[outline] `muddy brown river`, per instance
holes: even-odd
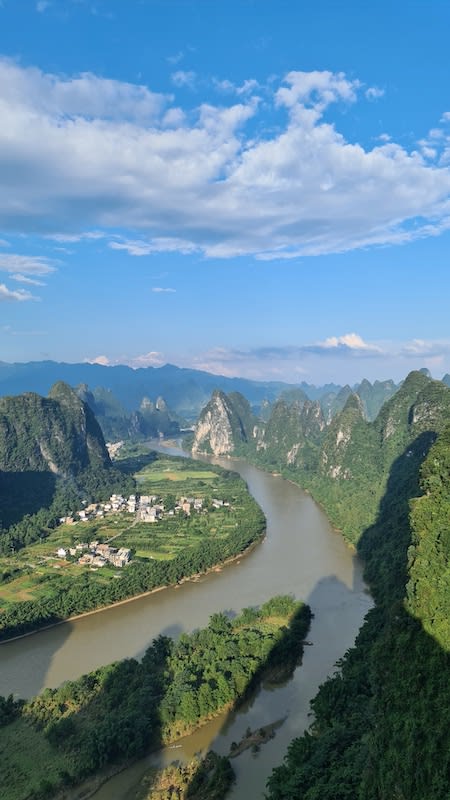
[[[268,474],[242,461],[214,459],[215,463],[239,471],[267,518],[267,535],[262,543],[240,560],[206,576],[58,626],[25,638],[1,645],[0,693],[27,697],[117,659],[142,656],[151,641],[160,633],[172,636],[204,626],[212,613],[223,610],[238,612],[246,606],[258,605],[275,594],[291,593],[311,606],[314,615],[302,663],[288,682],[281,686],[263,686],[239,712],[223,715],[173,747],[142,760],[108,782],[95,795],[96,800],[129,800],[141,776],[149,764],[160,764],[188,757],[212,747],[220,753],[227,753],[232,741],[239,741],[248,726],[253,729],[281,720],[274,738],[262,746],[258,755],[248,750],[232,761],[238,779],[228,797],[238,800],[251,800],[263,797],[266,779],[273,767],[281,762],[290,740],[310,725],[309,704],[319,685],[334,671],[336,662],[353,643],[358,630],[372,603],[363,581],[361,564],[309,495],[281,477]],[[164,449],[177,455],[181,451]]]

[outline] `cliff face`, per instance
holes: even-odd
[[[0,398],[0,470],[8,472],[50,472],[60,477],[73,476],[88,468],[110,468],[111,464],[101,430],[92,411],[69,386],[60,382],[53,386],[47,399],[33,393],[10,397]]]
[[[202,412],[195,429],[194,440],[192,448],[192,453],[211,453],[215,455],[228,455],[236,452],[240,446],[251,441],[257,434],[257,419],[253,416],[249,404],[241,394],[235,393],[228,395],[217,389],[213,394],[211,399]]]

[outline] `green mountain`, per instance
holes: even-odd
[[[76,389],[77,395],[86,402],[94,413],[107,441],[117,441],[123,439],[153,438],[162,435],[170,435],[175,436],[179,434],[181,427],[186,427],[187,423],[177,414],[170,410],[164,398],[158,397],[154,404],[146,395],[142,399],[138,409],[131,412],[126,409],[109,388],[97,387],[91,392],[87,384],[82,383]]]
[[[253,414],[249,403],[241,394],[236,392],[228,395],[219,390],[215,390],[209,402],[202,411],[196,426],[192,448],[192,453],[212,453],[216,455],[238,454],[247,446],[252,446],[258,432],[258,422]]]
[[[366,418],[370,421],[375,419],[385,402],[392,397],[399,388],[392,380],[380,381],[376,380],[372,385],[368,380],[364,379],[355,390],[362,402]]]
[[[87,404],[80,400],[75,391],[62,382],[58,382],[52,388],[47,399],[31,392],[17,397],[0,397],[0,469],[4,471],[49,471],[62,478],[75,476],[88,468],[110,468],[111,464],[100,427],[93,413]]]
[[[317,450],[325,428],[325,421],[319,401],[313,402],[307,399],[302,402],[296,401],[290,404],[283,400],[278,401],[273,407],[269,418],[265,426],[261,429],[257,443],[258,462],[271,469],[278,469],[280,465],[287,466],[302,464],[305,469],[309,469],[316,462]]]
[[[308,488],[326,508],[331,520],[351,542],[356,543],[364,528],[373,523],[386,488],[392,465],[407,450],[414,464],[428,448],[445,425],[450,413],[450,391],[439,381],[433,381],[420,372],[411,372],[399,389],[384,405],[374,422],[367,422],[364,417],[362,403],[358,395],[351,395],[344,410],[333,419],[327,430],[321,446],[316,468],[307,474],[299,469],[296,476],[297,480]]]
[[[352,797],[361,800],[448,800],[450,793],[449,753],[450,749],[450,627],[449,588],[450,542],[448,521],[450,512],[450,428],[448,424],[448,400],[434,382],[416,372],[406,379],[398,405],[391,402],[378,429],[386,438],[378,440],[378,448],[385,452],[379,463],[387,468],[393,454],[384,491],[373,524],[360,531],[358,550],[365,560],[366,574],[377,603],[360,631],[355,647],[347,653],[335,675],[327,680],[312,703],[315,719],[311,731],[291,743],[283,765],[275,769],[269,781],[269,800],[286,800],[296,796],[306,800],[347,800]],[[401,451],[401,438],[412,438]],[[353,480],[360,483],[356,473]]]
[[[75,391],[61,381],[54,385],[46,398],[33,393],[0,398],[0,524],[3,528],[0,538],[4,544],[7,540],[15,550],[24,542],[37,538],[39,530],[82,497],[87,499],[94,496],[98,498],[111,492],[131,487],[132,482],[112,467],[100,427],[89,405],[80,399]],[[21,523],[24,517],[37,514],[44,510],[51,511],[34,520],[28,519]]]
[[[432,380],[424,371],[412,372],[384,404],[374,421],[367,420],[367,389],[349,395],[343,409],[326,425],[316,425],[314,447],[311,440],[308,461],[300,445],[292,458],[293,448],[313,434],[305,431],[302,419],[306,404],[275,403],[268,421],[252,440],[238,444],[248,460],[275,468],[309,490],[364,560],[366,577],[377,605],[368,614],[355,645],[341,661],[335,675],[324,683],[312,704],[314,719],[311,730],[291,743],[283,764],[274,770],[268,784],[268,800],[381,800],[448,800],[450,793],[450,430],[450,389],[442,382]]]

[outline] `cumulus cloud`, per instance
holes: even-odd
[[[157,118],[171,96],[153,92],[145,86],[104,78],[88,72],[69,77],[63,77],[43,72],[36,68],[22,68],[12,61],[2,58],[0,62],[1,103],[11,110],[21,111],[25,118],[31,119],[36,115],[37,119],[43,115],[59,121],[81,118],[88,122],[95,123],[102,119],[113,119],[142,121],[151,121]],[[10,112],[7,118],[7,122],[15,122]],[[16,117],[18,124],[23,120]]]
[[[135,368],[146,367],[152,366],[157,367],[162,366],[165,362],[163,354],[157,351],[150,351],[148,353],[136,356],[128,361],[129,365]]]
[[[0,302],[21,302],[33,300],[37,300],[38,298],[34,296],[29,292],[21,289],[17,290],[11,290],[4,284],[0,282]]]
[[[4,60],[0,62],[0,172],[0,215],[3,230],[49,234],[61,243],[106,234],[111,240],[113,231],[128,230],[130,239],[115,238],[109,246],[138,256],[162,252],[200,253],[212,258],[228,258],[241,255],[278,260],[354,249],[371,245],[401,244],[419,237],[437,235],[450,226],[450,141],[429,131],[428,138],[435,143],[412,151],[392,141],[383,141],[371,149],[347,141],[329,117],[333,109],[366,101],[361,82],[331,71],[289,72],[262,104],[254,93],[258,87],[251,80],[234,89],[241,101],[220,105],[204,103],[186,112],[173,105],[173,99],[142,86],[102,78],[88,73],[72,77],[51,75]],[[178,70],[174,85],[184,87],[196,77]],[[263,126],[266,111],[278,114],[278,128]],[[247,127],[253,117],[257,124]]]
[[[85,362],[88,363],[96,364],[104,366],[110,366],[112,363],[108,357],[104,355],[98,355],[97,357],[85,359]]]
[[[213,79],[213,84],[218,91],[226,93],[233,93],[240,95],[250,94],[261,87],[259,83],[256,79],[246,79],[240,86],[227,79],[221,80]]]
[[[364,341],[361,336],[355,333],[349,333],[341,336],[332,336],[314,345],[307,345],[304,349],[305,352],[320,354],[337,354],[341,355],[345,353],[352,355],[361,355],[366,357],[370,355],[377,356],[384,355],[384,351],[377,345]]]

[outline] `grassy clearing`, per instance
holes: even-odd
[[[174,470],[172,464],[172,468],[168,467],[164,469],[158,468],[156,469],[151,466],[142,470],[141,472],[135,475],[136,479],[140,482],[148,480],[151,484],[158,483],[164,483],[165,481],[180,482],[185,482],[192,479],[196,484],[199,481],[217,481],[217,474],[208,470]]]

